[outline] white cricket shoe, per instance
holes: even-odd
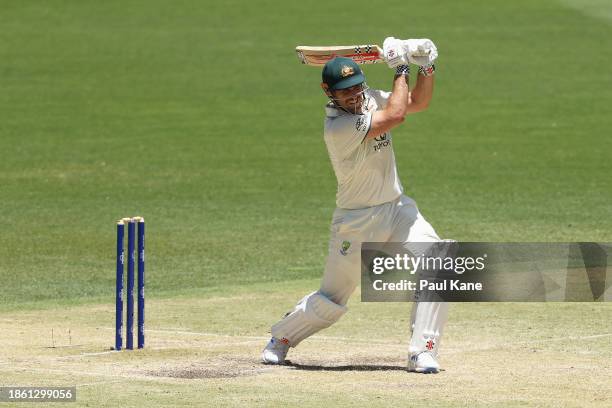
[[[440,366],[433,355],[430,352],[426,351],[411,355],[408,361],[408,371],[427,374],[432,373],[438,373],[440,369]]]
[[[284,363],[289,348],[288,344],[276,338],[272,337],[268,343],[263,351],[262,355],[262,359],[264,363],[269,364],[275,364],[279,365]]]

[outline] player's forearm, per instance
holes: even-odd
[[[396,75],[394,78],[392,92],[386,107],[389,112],[389,114],[395,117],[402,118],[407,114],[407,107],[409,103],[409,99],[410,95],[407,75]]]
[[[396,75],[394,78],[392,91],[385,108],[379,111],[375,111],[372,115],[370,126],[366,138],[375,138],[387,132],[404,121],[406,115],[408,110],[408,102],[410,94],[406,75]]]
[[[419,72],[415,86],[411,92],[411,105],[413,105],[413,109],[422,110],[427,108],[433,96],[434,82],[435,75],[425,76]]]

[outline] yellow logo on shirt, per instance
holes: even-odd
[[[347,252],[351,245],[351,242],[349,241],[343,241],[341,246],[340,253],[345,256],[347,255]]]

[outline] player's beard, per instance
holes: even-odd
[[[370,88],[364,82],[362,85],[362,90],[357,94],[354,97],[358,98],[358,100],[353,106],[349,107],[344,107],[340,104],[336,98],[331,98],[333,103],[340,109],[341,109],[348,113],[355,115],[360,115],[364,113],[367,109],[369,102],[369,97],[366,91]]]

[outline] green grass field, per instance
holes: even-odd
[[[291,359],[302,366],[271,368],[257,364],[270,325],[302,295],[316,288],[323,268],[336,185],[322,137],[323,103],[319,69],[299,65],[292,49],[299,44],[381,43],[385,36],[433,38],[440,51],[434,99],[428,111],[412,116],[393,133],[400,175],[407,191],[442,237],[475,241],[612,241],[612,115],[612,4],[603,0],[483,1],[408,3],[402,1],[341,3],[148,1],[112,1],[0,2],[0,283],[0,385],[78,385],[78,406],[137,406],[330,405],[381,406],[436,401],[435,406],[607,406],[612,389],[612,307],[608,304],[453,304],[442,359],[446,372],[426,379],[405,372],[407,305],[361,305],[356,295],[344,320],[296,349]],[[104,353],[113,345],[115,220],[128,215],[143,215],[147,221],[147,350],[131,353]],[[389,89],[393,73],[383,65],[365,67],[370,87]]]

